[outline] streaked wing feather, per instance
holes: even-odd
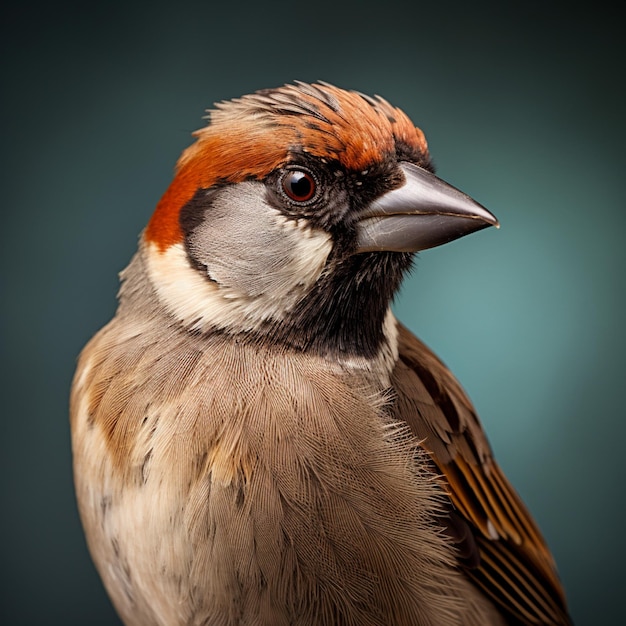
[[[532,624],[570,624],[565,605],[564,593],[556,571],[554,561],[537,526],[523,503],[493,458],[491,449],[471,402],[457,381],[441,361],[405,327],[398,323],[400,356],[392,376],[392,382],[397,394],[396,408],[398,417],[407,423],[426,449],[431,452],[434,463],[445,480],[452,504],[448,530],[458,543],[460,563],[466,567],[467,574],[510,614],[511,623]],[[470,536],[459,526],[463,521],[468,527]]]

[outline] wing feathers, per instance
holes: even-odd
[[[491,449],[471,403],[457,381],[439,359],[404,327],[398,323],[400,357],[392,375],[392,382],[397,395],[396,409],[398,418],[406,422],[432,456],[433,461],[444,479],[453,505],[447,525],[449,534],[459,547],[459,560],[473,580],[508,612],[511,623],[569,625],[564,595],[552,557],[533,519],[493,458]],[[474,534],[473,541],[466,534],[467,530]]]
[[[533,624],[570,624],[562,606],[554,604],[554,599],[549,592],[549,587],[540,584],[540,578],[531,564],[526,564],[520,559],[512,559],[506,545],[499,541],[491,541],[479,540],[481,556],[481,568],[476,572],[472,572],[471,576],[484,588],[490,592],[489,586],[497,588],[499,592],[498,601],[506,605],[514,607],[514,615],[524,623]]]

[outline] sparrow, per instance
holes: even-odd
[[[570,624],[564,593],[550,552],[529,512],[497,464],[473,406],[456,379],[434,353],[393,317],[390,305],[416,253],[499,223],[488,210],[435,175],[424,134],[402,111],[382,99],[320,83],[298,82],[214,105],[207,124],[180,157],[174,177],[140,237],[137,252],[122,274],[117,313],[83,348],[72,385],[70,411],[75,489],[89,550],[114,606],[126,626],[435,625]]]

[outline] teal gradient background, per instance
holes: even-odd
[[[451,367],[475,402],[501,465],[536,517],[556,557],[577,625],[621,624],[626,577],[624,402],[626,338],[624,310],[626,231],[623,19],[594,7],[558,8],[549,3],[499,4],[448,2],[425,6],[415,2],[341,3],[322,0],[296,3],[30,3],[2,9],[2,227],[0,252],[2,417],[0,421],[0,539],[0,623],[10,625],[101,626],[119,624],[89,558],[76,511],[72,485],[67,400],[76,356],[84,344],[114,313],[117,276],[135,249],[137,237],[170,180],[175,161],[211,103],[294,80],[321,80],[383,96],[404,110],[426,133],[439,175],[477,199],[496,214],[503,225],[422,254],[396,302],[396,311]]]

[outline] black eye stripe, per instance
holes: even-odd
[[[311,200],[314,196],[317,190],[317,183],[313,175],[305,170],[297,169],[286,170],[282,178],[282,188],[284,192],[291,201],[302,203]]]

